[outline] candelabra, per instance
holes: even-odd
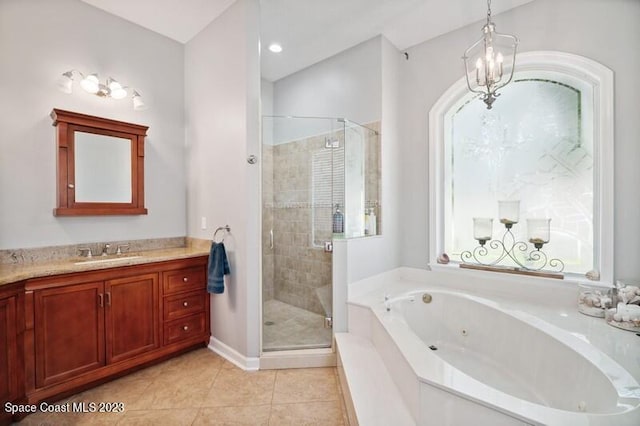
[[[550,240],[550,219],[527,219],[527,226],[529,243],[533,245],[533,250],[525,241],[517,241],[512,231],[512,227],[519,222],[519,201],[499,201],[499,220],[505,227],[505,232],[501,240],[492,240],[493,218],[474,218],[474,238],[480,244],[472,250],[463,251],[461,255],[462,265],[489,267],[506,267],[502,262],[510,260],[517,265],[514,270],[525,271],[547,271],[551,273],[561,273],[564,269],[564,264],[560,259],[554,258],[550,259],[542,249]]]

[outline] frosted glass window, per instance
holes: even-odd
[[[512,228],[517,238],[526,241],[526,218],[551,218],[551,241],[543,248],[550,256],[561,259],[565,264],[565,272],[584,273],[594,268],[593,212],[594,208],[594,163],[592,93],[591,89],[553,76],[543,78],[519,78],[503,89],[492,110],[488,110],[477,98],[469,99],[453,107],[445,116],[444,218],[445,226],[444,238],[445,250],[453,260],[460,260],[460,252],[474,248],[477,243],[473,238],[473,217],[494,217],[493,239],[501,239],[505,228],[498,220],[498,199],[520,199],[520,222]]]

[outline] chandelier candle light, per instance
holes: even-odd
[[[60,76],[58,82],[58,86],[63,93],[71,94],[73,90],[74,73],[81,77],[80,86],[87,92],[102,97],[117,99],[122,99],[128,96],[130,91],[134,110],[142,110],[146,109],[146,105],[142,100],[141,96],[138,90],[125,86],[120,83],[111,77],[107,78],[106,83],[101,83],[96,73],[86,75],[76,70],[69,70]]]
[[[496,91],[505,86],[512,80],[513,76],[518,38],[512,35],[497,33],[495,29],[495,25],[491,20],[491,0],[487,0],[487,20],[482,29],[483,36],[464,52],[463,58],[465,65],[465,76],[468,87],[471,92],[481,94],[481,99],[487,104],[487,109],[491,109],[493,103],[499,95]]]
[[[554,278],[563,278],[564,263],[558,259],[549,259],[542,249],[550,240],[550,219],[527,219],[527,234],[529,243],[533,245],[533,250],[524,241],[517,241],[511,230],[513,226],[519,222],[519,201],[506,201],[499,201],[499,220],[505,227],[505,232],[501,240],[492,240],[493,218],[473,218],[473,235],[479,244],[474,250],[461,252],[461,268],[479,269],[522,274],[531,274]],[[504,265],[504,261],[515,264],[516,266]]]

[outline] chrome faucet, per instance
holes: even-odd
[[[108,244],[104,244],[102,251],[102,256],[107,256],[109,254],[108,251],[109,247],[110,249],[110,244],[106,243]]]

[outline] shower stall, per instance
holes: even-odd
[[[332,346],[332,241],[337,238],[353,238],[380,233],[380,193],[379,122],[364,126],[345,119],[331,118],[264,116],[262,122],[262,346],[263,352],[298,349],[327,348]]]

